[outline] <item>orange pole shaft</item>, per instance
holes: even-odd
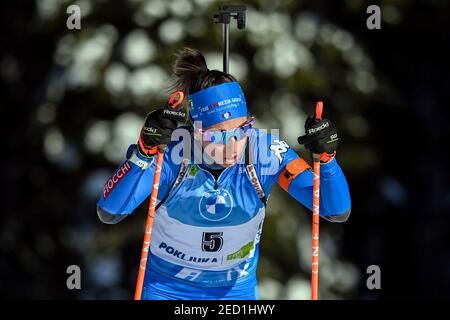
[[[141,300],[143,286],[145,274],[148,255],[150,248],[151,233],[154,219],[158,192],[161,172],[163,163],[164,153],[166,146],[161,144],[158,148],[157,159],[154,176],[147,217],[143,243],[139,268],[134,298],[134,300]],[[173,110],[184,101],[184,93],[181,91],[177,91],[172,94],[168,103]]]
[[[141,299],[146,267],[149,249],[150,249],[150,244],[151,234],[154,218],[159,185],[164,155],[164,153],[158,150],[157,159],[150,199],[150,204],[148,209],[148,213],[146,221],[146,226],[145,230],[140,262],[134,298],[134,300],[139,300]]]
[[[319,235],[320,205],[320,154],[313,154],[313,170],[314,174],[313,187],[313,210],[312,233],[312,266],[311,289],[311,300],[318,300],[318,292],[319,270]],[[322,119],[323,104],[320,100],[316,105],[316,119]]]

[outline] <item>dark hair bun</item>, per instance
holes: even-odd
[[[185,48],[177,54],[177,58],[173,66],[173,74],[174,80],[173,87],[174,89],[183,91],[189,93],[196,84],[198,80],[202,75],[206,75],[209,71],[207,67],[206,61],[204,57],[201,52],[195,49]]]
[[[173,66],[173,82],[169,89],[172,91],[182,91],[186,94],[191,94],[212,86],[218,85],[225,82],[232,82],[237,80],[231,75],[218,70],[208,70],[205,58],[199,50],[189,48],[185,48],[178,53],[177,58]]]

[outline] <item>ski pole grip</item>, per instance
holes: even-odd
[[[321,120],[322,118],[323,107],[323,103],[322,101],[318,101],[316,104],[315,116],[316,120]],[[313,158],[314,162],[320,162],[320,158],[321,154],[313,154]]]
[[[181,91],[177,91],[172,94],[170,99],[163,109],[162,117],[175,120],[175,121],[180,122],[186,122],[187,116],[187,112],[186,112],[181,104],[183,102],[184,98],[184,93]]]
[[[322,101],[318,101],[316,104],[316,118],[317,120],[321,120],[322,118],[323,107],[323,103]]]
[[[181,91],[177,91],[172,94],[170,99],[169,101],[169,105],[174,109],[180,104],[181,104],[184,99],[184,93]]]

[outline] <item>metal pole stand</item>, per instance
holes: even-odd
[[[244,29],[246,22],[246,12],[247,8],[243,5],[225,5],[220,7],[218,13],[213,16],[213,22],[217,24],[223,24],[223,72],[229,73],[229,25],[232,17],[237,20],[237,25],[238,29]]]

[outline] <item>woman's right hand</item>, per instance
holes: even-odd
[[[157,153],[157,149],[159,145],[166,145],[170,143],[171,139],[172,132],[177,128],[177,121],[164,115],[164,109],[159,109],[149,113],[146,117],[143,128],[142,127],[138,142],[138,150],[142,156],[147,157],[152,157]]]

